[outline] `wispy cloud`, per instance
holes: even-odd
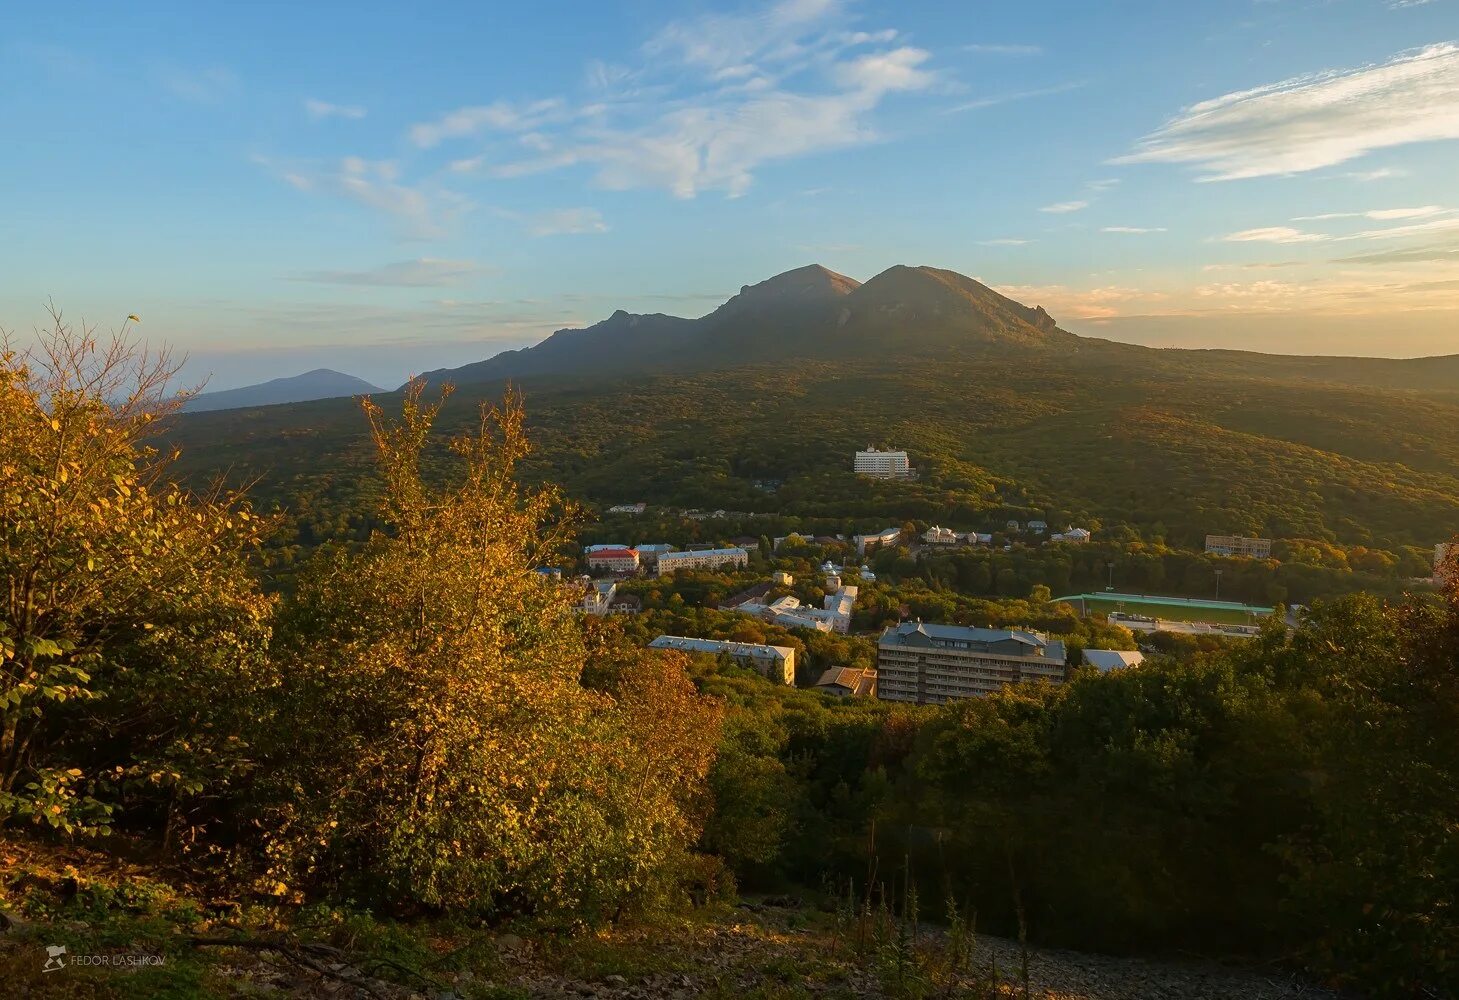
[[[1304,172],[1340,164],[1376,150],[1420,142],[1459,138],[1459,45],[1444,43],[1397,55],[1386,63],[1303,76],[1197,103],[1141,141],[1135,151],[1112,162],[1129,164],[1157,162],[1191,164],[1205,171],[1200,180],[1221,181]]]
[[[1109,226],[1102,227],[1100,231],[1104,233],[1140,235],[1144,234],[1163,233],[1168,230],[1164,227],[1142,227],[1120,226]]]
[[[1051,214],[1066,214],[1080,211],[1088,207],[1089,202],[1084,200],[1072,200],[1050,204],[1042,207],[1038,211]]]
[[[534,237],[543,237],[561,235],[605,233],[609,227],[598,210],[589,208],[577,208],[545,212],[525,219],[527,233]]]
[[[1370,182],[1407,177],[1409,172],[1401,168],[1383,167],[1365,171],[1353,171],[1342,174],[1341,176],[1362,182]]]
[[[994,247],[1007,247],[1028,245],[1036,241],[1033,240],[1018,238],[999,238],[979,241],[979,245]]]
[[[343,197],[381,213],[394,222],[398,237],[411,240],[433,240],[445,237],[457,221],[474,207],[470,199],[435,182],[412,184],[403,180],[398,164],[390,160],[372,161],[350,155],[325,168],[317,164],[282,164],[268,157],[254,154],[252,161],[299,191]]]
[[[1442,206],[1430,205],[1413,208],[1404,208],[1386,209],[1357,212],[1342,212],[1294,217],[1291,221],[1296,222],[1364,218],[1375,221],[1388,221],[1429,217],[1447,212]]]
[[[562,121],[568,114],[566,102],[560,98],[547,98],[523,104],[497,100],[491,104],[463,107],[442,115],[433,121],[416,124],[409,130],[409,138],[418,147],[431,148],[448,139],[458,139],[477,135],[488,130],[508,132],[536,129],[549,124]]]
[[[965,51],[981,54],[1020,56],[1030,56],[1043,54],[1044,50],[1042,46],[1031,44],[1002,44],[977,43],[964,46]]]
[[[334,117],[349,120],[356,120],[363,119],[366,115],[366,109],[361,106],[336,104],[313,98],[304,100],[304,109],[309,118],[316,120],[320,120]]]
[[[1280,226],[1250,229],[1232,233],[1220,238],[1225,242],[1257,242],[1287,244],[1322,241],[1329,238],[1322,234],[1305,232],[1291,227]]]
[[[221,66],[187,70],[174,68],[162,70],[159,74],[160,84],[175,97],[192,103],[205,104],[217,103],[238,93],[242,87],[238,78],[230,69]]]
[[[372,286],[420,287],[434,287],[459,285],[490,270],[474,261],[427,258],[419,258],[360,270],[321,270],[300,272],[289,276],[289,280],[316,283]]]
[[[1064,93],[1083,87],[1085,83],[1078,81],[1058,84],[1042,88],[986,96],[963,102],[945,109],[945,113],[955,113],[979,110],[1012,102]]]
[[[926,50],[899,43],[896,30],[850,31],[839,0],[786,0],[744,13],[700,15],[673,21],[647,39],[633,65],[594,63],[587,72],[595,100],[579,105],[556,97],[522,103],[497,102],[464,107],[412,127],[408,137],[418,147],[429,148],[453,139],[477,139],[479,147],[451,162],[452,170],[504,180],[576,167],[588,169],[596,186],[615,190],[657,188],[686,199],[711,190],[738,197],[751,187],[756,172],[769,163],[872,142],[882,138],[872,118],[879,107],[894,95],[930,91],[939,80]],[[635,96],[625,100],[615,91],[630,88]]]
[[[1337,258],[1332,263],[1355,264],[1390,265],[1413,263],[1447,262],[1459,264],[1459,244],[1441,245],[1424,246]]]

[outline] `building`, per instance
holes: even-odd
[[[618,543],[603,543],[599,544],[586,545],[583,550],[585,554],[590,554],[600,551],[611,549],[621,549],[630,548],[626,544]]]
[[[1049,540],[1053,542],[1066,542],[1080,544],[1089,542],[1091,534],[1087,529],[1070,527],[1063,532],[1051,534]]]
[[[579,607],[582,612],[599,616],[607,615],[610,611],[617,591],[617,583],[612,580],[589,581],[585,581],[585,592]]]
[[[1272,540],[1267,538],[1259,538],[1234,535],[1206,535],[1205,551],[1209,554],[1260,559],[1267,559],[1271,557],[1272,547]]]
[[[1036,519],[1027,522],[1027,528],[1030,533],[1041,534],[1046,532],[1048,528],[1047,522]]]
[[[992,533],[984,533],[970,532],[967,536],[967,541],[971,544],[991,544],[992,540]]]
[[[659,555],[675,550],[673,545],[661,543],[653,544],[640,544],[632,547],[639,555],[641,566],[647,568],[656,566]]]
[[[1083,665],[1094,667],[1102,673],[1117,669],[1137,666],[1145,660],[1143,654],[1137,651],[1104,650],[1084,649],[1082,656]]]
[[[853,542],[859,555],[864,555],[877,548],[899,543],[901,539],[901,529],[892,527],[875,534],[853,536]]]
[[[1046,680],[1060,684],[1065,678],[1065,644],[1030,631],[974,628],[910,622],[887,628],[878,641],[877,675],[878,697],[883,700],[924,704],[936,704],[989,694],[1008,685],[1025,681]]]
[[[923,533],[922,538],[925,543],[932,545],[953,545],[959,543],[963,537],[953,530],[937,526],[933,526]]]
[[[645,512],[646,504],[642,502],[637,503],[613,505],[608,508],[608,513],[633,514],[641,514]]]
[[[587,559],[589,569],[619,574],[632,574],[638,572],[640,565],[640,556],[636,550],[621,547],[619,548],[604,548],[589,552]]]
[[[854,472],[859,475],[881,479],[909,479],[913,476],[908,455],[905,451],[880,451],[869,446],[867,450],[857,451],[854,458]]]
[[[717,640],[661,635],[649,644],[650,648],[674,650],[690,653],[727,654],[737,662],[750,667],[772,681],[793,686],[795,677],[795,649],[788,647],[763,645]]]
[[[720,610],[731,610],[755,616],[771,623],[792,628],[805,628],[825,632],[849,633],[854,606],[858,591],[857,586],[842,586],[833,594],[825,595],[822,610],[802,605],[797,597],[786,595],[767,603],[763,600],[768,594],[768,587],[745,592],[746,599],[720,605]]]
[[[544,566],[540,566],[535,569],[535,573],[543,577],[560,581],[562,577],[562,571],[559,567]]]
[[[730,567],[745,567],[748,563],[748,552],[742,548],[716,549],[659,553],[657,560],[657,570],[660,575],[664,575],[685,569],[720,569]]]
[[[842,667],[831,667],[825,671],[814,685],[814,689],[839,697],[877,697],[877,675],[874,669]]]

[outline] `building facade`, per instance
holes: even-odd
[[[825,670],[814,686],[816,690],[839,697],[877,697],[877,675],[875,670],[833,666]]]
[[[881,451],[870,447],[866,450],[855,452],[853,469],[856,474],[878,479],[910,479],[912,475],[908,454],[904,451]]]
[[[790,647],[785,647],[665,635],[661,635],[649,644],[650,648],[673,650],[690,653],[727,654],[737,662],[750,667],[773,682],[793,685],[795,680],[795,650]]]
[[[877,675],[878,697],[884,700],[922,704],[937,704],[990,694],[1010,684],[1043,679],[1060,684],[1066,676],[1064,644],[1030,631],[988,629],[906,622],[886,629],[878,641]]]
[[[1260,559],[1271,558],[1272,540],[1268,538],[1259,538],[1234,535],[1206,535],[1205,551],[1210,554]]]
[[[588,569],[621,574],[635,574],[640,568],[640,556],[635,550],[628,548],[607,548],[589,552],[587,558]]]
[[[742,567],[747,565],[749,557],[747,550],[740,548],[719,549],[660,553],[657,558],[657,571],[662,575],[685,569],[719,569],[727,567]]]

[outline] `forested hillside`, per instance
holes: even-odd
[[[1416,573],[1434,544],[1459,530],[1459,402],[1440,395],[1235,377],[1120,364],[1080,370],[1048,359],[897,364],[815,362],[616,379],[524,379],[536,452],[526,474],[560,483],[575,497],[603,504],[642,500],[664,505],[836,518],[863,525],[916,518],[986,531],[1011,515],[1043,516],[1052,524],[1087,523],[1184,546],[1199,545],[1205,534],[1233,532],[1373,547],[1412,557]],[[172,431],[196,476],[226,470],[240,480],[260,478],[256,494],[326,521],[359,512],[368,452],[349,403],[327,402],[184,418]],[[873,483],[850,475],[851,454],[870,442],[908,449],[921,476],[915,483]],[[465,385],[442,415],[443,426],[457,428],[470,418],[471,401],[500,392],[499,382]],[[781,482],[773,494],[755,486],[766,479]]]
[[[599,927],[687,928],[731,913],[742,889],[819,900],[841,978],[806,983],[809,961],[785,932],[749,978],[701,983],[708,995],[1009,997],[1004,971],[977,964],[972,937],[993,932],[1060,947],[1257,960],[1381,997],[1440,996],[1459,987],[1455,805],[1459,800],[1459,590],[1390,601],[1359,595],[1315,607],[1290,630],[1275,621],[1241,648],[1218,644],[1109,674],[1074,669],[1063,684],[1027,684],[936,709],[837,699],[777,684],[725,662],[650,651],[618,621],[577,615],[575,593],[532,570],[557,550],[576,515],[557,488],[518,480],[530,446],[519,396],[447,413],[420,384],[328,426],[333,440],[336,483],[370,463],[371,532],[355,544],[319,546],[283,590],[266,590],[260,547],[284,525],[235,492],[185,488],[156,428],[171,406],[166,369],[61,327],[41,358],[4,354],[0,383],[0,569],[10,585],[0,619],[0,977],[42,997],[70,995],[81,981],[99,997],[241,993],[239,965],[263,953],[293,964],[299,990],[349,988],[370,996],[504,995],[500,983],[520,954],[592,955]],[[703,416],[629,393],[646,425],[706,434],[733,400],[702,385]],[[41,975],[40,948],[63,945],[84,956],[142,949],[158,963],[81,971],[79,980]],[[1032,405],[1004,396],[1000,416],[1037,425],[1072,383]],[[583,404],[564,388],[536,433],[550,443]],[[1068,616],[1065,608],[964,605],[954,613]],[[1083,491],[1074,462],[1047,483]],[[969,477],[968,496],[1013,487]],[[1001,417],[967,415],[991,439]],[[651,614],[685,615],[678,593]],[[1078,984],[1058,995],[1107,996]],[[300,441],[273,438],[276,459]]]

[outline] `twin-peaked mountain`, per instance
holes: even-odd
[[[693,320],[661,314],[638,315],[620,311],[591,327],[560,330],[532,348],[506,352],[462,368],[426,373],[429,380],[465,382],[547,375],[617,374],[653,370],[689,370],[797,359],[875,359],[1020,352],[1069,351],[1104,342],[1087,340],[1061,330],[1041,307],[1027,307],[966,276],[938,268],[895,266],[864,283],[812,264],[746,287],[708,315]]]

